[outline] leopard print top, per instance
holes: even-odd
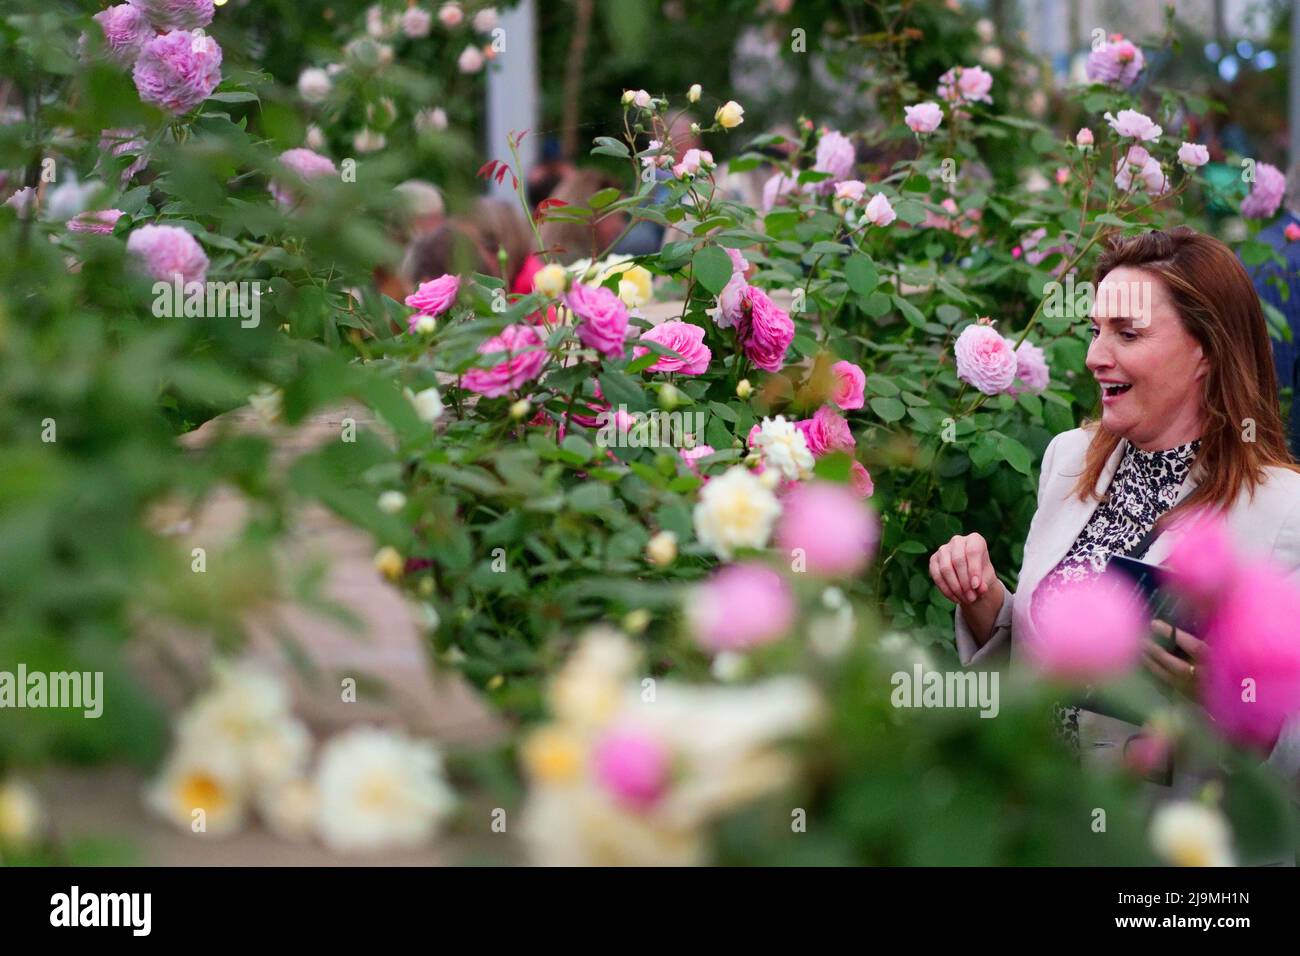
[[[1201,444],[1199,439],[1166,450],[1146,451],[1129,444],[1113,477],[1107,493],[1065,556],[1034,590],[1030,613],[1039,605],[1041,596],[1066,584],[1103,572],[1111,556],[1128,554],[1137,547],[1158,519],[1173,507]],[[1058,733],[1077,753],[1079,707],[1058,704],[1054,708]]]

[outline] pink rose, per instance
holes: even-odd
[[[214,38],[207,36],[196,36],[182,29],[160,35],[145,44],[135,64],[132,77],[142,100],[175,115],[183,114],[198,106],[214,91],[221,79],[222,51]]]
[[[795,620],[795,602],[788,585],[779,573],[764,564],[749,562],[722,567],[694,591],[685,609],[687,621],[697,643],[708,651],[746,650],[778,640],[788,632]]]
[[[1007,388],[1006,393],[1014,397],[1024,392],[1040,393],[1046,389],[1050,380],[1050,374],[1043,350],[1025,339],[1015,350],[1017,364],[1016,380],[1020,385],[1013,384]]]
[[[746,304],[737,327],[743,350],[756,367],[769,372],[777,372],[782,368],[785,355],[796,331],[793,322],[788,314],[776,306],[762,290],[750,286],[745,293]]]
[[[680,179],[689,176],[694,176],[702,169],[706,170],[714,166],[714,159],[709,151],[692,148],[687,150],[680,161],[672,167],[672,173],[674,177]]]
[[[1286,191],[1286,178],[1278,168],[1268,163],[1258,163],[1255,168],[1255,181],[1249,194],[1242,202],[1240,208],[1241,215],[1248,218],[1268,219],[1274,215],[1281,203]]]
[[[84,212],[67,221],[67,229],[72,232],[107,235],[111,234],[118,219],[124,214],[122,210],[113,209],[98,211]]]
[[[706,443],[689,448],[683,448],[679,450],[679,454],[689,471],[697,477],[704,477],[701,473],[697,461],[715,453],[715,449]]]
[[[1076,144],[1080,147],[1091,147],[1094,143],[1094,135],[1091,129],[1085,127],[1079,130],[1076,137]]]
[[[1026,643],[1026,657],[1035,668],[1049,677],[1080,683],[1096,682],[1119,677],[1133,669],[1141,658],[1143,640],[1148,632],[1147,608],[1130,583],[1113,570],[1050,590],[1033,602],[1034,626]]]
[[[726,251],[733,262],[733,275],[719,295],[719,303],[715,324],[720,328],[731,328],[739,322],[745,306],[745,296],[748,286],[745,276],[749,265],[738,250],[727,247]]]
[[[438,278],[420,283],[416,291],[404,299],[404,304],[417,310],[408,319],[409,330],[413,333],[421,315],[436,317],[447,311],[454,303],[458,295],[460,280],[458,276],[446,274]]]
[[[905,122],[908,127],[918,134],[928,134],[934,132],[942,122],[943,112],[940,106],[932,101],[905,107]]]
[[[1180,147],[1177,155],[1180,162],[1185,166],[1195,168],[1205,165],[1209,160],[1209,155],[1207,147],[1203,145],[1183,142]]]
[[[985,394],[992,395],[1004,392],[1013,383],[1017,370],[1017,357],[1010,344],[1005,338],[989,325],[971,324],[964,329],[955,343],[954,350],[958,378],[972,385]]]
[[[852,202],[860,202],[865,194],[866,184],[860,181],[846,179],[835,184],[835,198]]]
[[[1288,224],[1284,231],[1284,236],[1288,241],[1292,242],[1300,240],[1300,225],[1294,222]]]
[[[1219,592],[1232,586],[1238,565],[1236,552],[1223,519],[1212,512],[1202,509],[1185,515],[1177,524],[1177,537],[1164,566],[1170,578],[1171,584],[1179,593],[1192,600],[1202,603],[1211,602]]]
[[[707,370],[711,357],[711,350],[703,344],[705,330],[699,326],[676,320],[671,320],[649,329],[640,336],[640,340],[654,342],[677,353],[681,358],[662,355],[646,370],[665,372],[679,371],[686,375],[699,375]],[[652,350],[638,345],[634,350],[634,357],[639,357]]]
[[[1088,79],[1094,82],[1100,82],[1131,87],[1144,67],[1144,58],[1140,48],[1128,41],[1121,38],[1116,42],[1104,43],[1090,53],[1086,67]]]
[[[337,169],[332,160],[309,149],[303,148],[297,148],[283,151],[279,157],[279,162],[303,180],[320,177],[337,175]],[[268,188],[274,198],[281,206],[292,206],[299,200],[289,186],[272,179],[269,184]]]
[[[888,226],[896,220],[897,216],[887,198],[884,194],[876,193],[866,205],[864,218],[874,225],[881,227]]]
[[[109,54],[113,60],[124,66],[133,64],[138,57],[145,43],[154,37],[155,31],[139,8],[127,3],[123,3],[109,7],[92,17],[101,26]]]
[[[138,8],[158,31],[175,30],[192,30],[209,25],[214,18],[214,0],[130,0],[132,6]]]
[[[837,131],[828,131],[819,139],[813,171],[831,174],[828,179],[809,184],[805,187],[807,191],[814,192],[827,193],[834,189],[836,183],[849,177],[856,160],[856,152],[850,139]]]
[[[1142,141],[1149,141],[1157,139],[1162,134],[1162,127],[1156,124],[1146,115],[1131,109],[1120,110],[1117,116],[1107,112],[1104,116],[1112,128],[1120,137],[1129,137]]]
[[[629,318],[627,308],[617,295],[606,288],[575,284],[565,298],[565,302],[580,320],[577,330],[577,335],[582,344],[599,352],[607,357],[618,358],[624,354],[624,343],[627,335]]]
[[[531,325],[515,324],[506,327],[497,335],[479,345],[478,351],[485,355],[507,353],[506,360],[488,369],[474,368],[465,372],[462,381],[464,387],[487,397],[500,397],[506,395],[539,376],[548,359],[543,339]]]
[[[172,282],[179,276],[184,285],[205,281],[209,260],[194,236],[183,228],[165,225],[146,225],[132,231],[127,240],[127,250],[141,262],[150,276],[159,281]]]
[[[865,374],[858,365],[841,359],[832,366],[833,382],[831,392],[831,400],[842,410],[856,410],[864,407]]]
[[[597,741],[593,749],[593,768],[597,780],[617,801],[636,811],[647,811],[662,798],[670,786],[671,756],[667,748],[650,734],[639,729],[620,728],[609,731]]]
[[[874,492],[874,484],[868,469],[860,462],[855,459],[851,464],[850,475],[850,484],[854,492],[861,498],[871,497]]]
[[[803,433],[810,452],[817,458],[834,451],[841,451],[852,453],[856,447],[856,441],[846,420],[831,408],[823,406],[816,412],[812,418],[796,421],[795,426]]]
[[[796,549],[802,551],[807,571],[817,575],[839,577],[854,576],[864,569],[874,554],[879,536],[878,519],[856,491],[844,485],[815,481],[794,487],[784,498],[775,538],[778,547],[792,558]]]
[[[1114,180],[1117,187],[1126,192],[1134,188],[1143,188],[1153,196],[1159,196],[1168,190],[1168,182],[1158,161],[1142,146],[1133,145],[1118,163]],[[1140,184],[1134,178],[1135,174],[1140,178]]]
[[[148,160],[143,152],[147,145],[143,137],[143,130],[138,128],[132,129],[103,129],[99,143],[99,150],[110,152],[111,156],[116,157],[126,154],[137,154],[137,158],[132,161],[122,173],[120,182],[123,189],[133,177],[147,166]]]
[[[937,92],[943,99],[955,105],[963,105],[976,102],[992,103],[990,93],[994,77],[981,67],[962,67],[958,66],[947,71],[940,78]]]
[[[781,173],[777,173],[766,181],[763,188],[762,203],[762,209],[764,213],[771,211],[779,197],[795,191],[798,187],[797,178],[788,177]]]

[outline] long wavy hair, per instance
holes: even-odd
[[[1116,267],[1136,268],[1160,279],[1170,295],[1185,329],[1200,345],[1209,363],[1209,373],[1202,379],[1200,399],[1205,425],[1194,467],[1201,478],[1193,491],[1157,523],[1163,529],[1175,515],[1199,508],[1220,509],[1231,505],[1244,489],[1252,496],[1256,487],[1265,480],[1264,467],[1277,466],[1300,472],[1288,449],[1278,398],[1278,389],[1268,332],[1260,300],[1244,267],[1225,244],[1186,226],[1113,241],[1098,261],[1097,285]],[[1075,491],[1080,500],[1098,496],[1095,488],[1108,460],[1122,439],[1102,425],[1099,417],[1083,426],[1094,431]],[[1242,437],[1252,419],[1254,423],[1253,442]]]

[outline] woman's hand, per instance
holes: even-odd
[[[955,603],[961,605],[974,604],[987,594],[1000,595],[1000,584],[990,560],[986,540],[976,532],[967,536],[957,535],[935,552],[930,559],[929,570],[932,578],[943,594]]]
[[[1206,643],[1183,629],[1177,629],[1176,643],[1191,660],[1184,660],[1162,647],[1153,640],[1148,640],[1144,650],[1145,665],[1149,671],[1159,679],[1187,696],[1193,696],[1196,685],[1196,670],[1206,648]],[[1164,620],[1156,619],[1152,621],[1152,629],[1166,638],[1171,636],[1173,628]]]

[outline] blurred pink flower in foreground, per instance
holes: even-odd
[[[112,233],[117,220],[124,214],[122,210],[114,209],[84,212],[67,221],[67,229],[72,232],[108,235]]]
[[[1115,571],[1107,571],[1048,591],[1034,601],[1034,627],[1025,643],[1026,656],[1031,665],[1049,677],[1073,682],[1086,683],[1120,677],[1135,667],[1140,659],[1143,640],[1149,632],[1149,620],[1145,603],[1129,580]]]
[[[878,541],[878,519],[853,488],[827,482],[812,482],[795,487],[782,500],[783,509],[776,531],[777,546],[789,557],[797,558],[796,549],[802,552],[806,570],[814,574],[836,577],[855,575],[866,567],[873,555]]]
[[[278,158],[280,163],[303,180],[320,177],[337,175],[338,170],[332,160],[307,148],[294,148],[282,152]],[[272,179],[267,187],[278,204],[284,206],[293,206],[298,201],[298,197],[289,185]]]
[[[1178,525],[1179,535],[1165,564],[1173,589],[1189,600],[1202,616],[1204,633],[1196,635],[1206,642],[1200,689],[1205,708],[1228,739],[1267,750],[1273,746],[1286,719],[1300,713],[1300,588],[1288,580],[1281,568],[1268,562],[1241,558],[1221,517],[1205,511],[1191,515]]]
[[[671,757],[670,751],[650,734],[638,728],[624,727],[609,731],[595,745],[593,755],[594,772],[598,781],[617,801],[635,810],[646,810],[659,801],[667,791],[670,783]]]
[[[173,282],[178,275],[184,284],[205,281],[209,261],[201,246],[189,232],[177,226],[159,225],[146,225],[132,231],[127,240],[127,250],[143,264],[150,276],[159,281]]]
[[[788,585],[779,573],[766,565],[754,562],[723,566],[693,592],[685,609],[687,621],[697,642],[708,651],[741,651],[772,642],[784,636],[794,622],[795,604]]]

